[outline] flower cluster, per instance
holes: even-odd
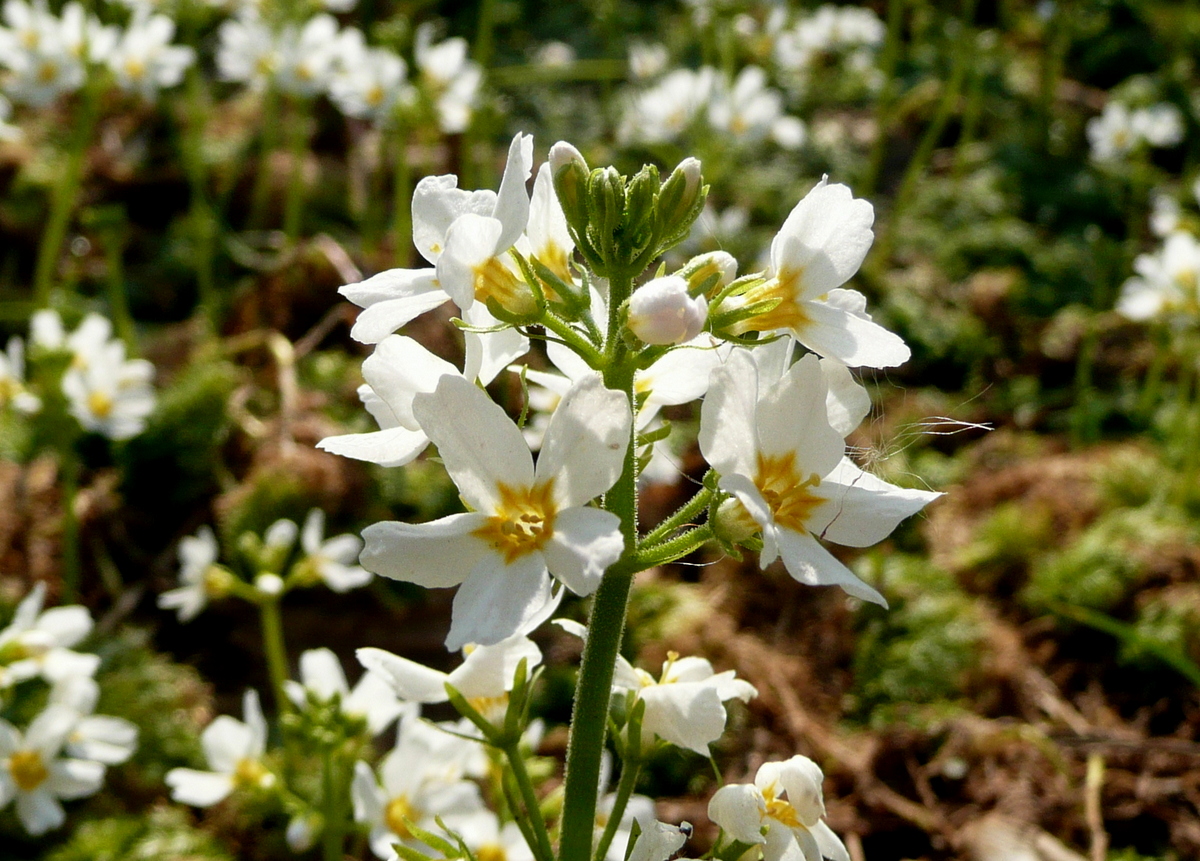
[[[93,795],[101,788],[107,767],[125,762],[137,748],[137,727],[120,717],[94,714],[101,690],[93,677],[101,664],[98,656],[73,650],[92,631],[92,619],[84,606],[69,606],[44,609],[45,585],[39,582],[18,606],[9,625],[0,632],[0,715],[16,703],[27,702],[35,695],[36,680],[50,687],[45,706],[22,729],[0,716],[0,809],[15,801],[17,817],[29,835],[41,835],[64,824],[66,814],[61,802]]]
[[[1121,101],[1109,101],[1100,115],[1089,120],[1086,130],[1093,160],[1102,163],[1118,162],[1141,148],[1169,148],[1178,145],[1183,139],[1184,129],[1183,118],[1178,108],[1169,103],[1160,103],[1132,109]]]

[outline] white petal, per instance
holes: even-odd
[[[470,533],[486,524],[487,516],[477,513],[463,513],[420,524],[413,524],[391,521],[374,524],[363,530],[365,546],[359,561],[366,570],[382,576],[414,583],[430,588],[442,588],[456,585],[461,582],[487,548],[485,544]]]
[[[367,647],[356,650],[356,656],[363,667],[385,679],[398,697],[409,702],[436,703],[448,701],[444,683],[448,680],[447,674],[381,649]]]
[[[544,163],[539,169],[533,188],[526,231],[534,256],[543,257],[549,249],[556,249],[569,257],[574,247],[563,211],[554,191],[551,171],[549,163]]]
[[[624,393],[606,389],[599,375],[591,374],[576,383],[561,400],[551,419],[544,438],[536,469],[536,480],[540,485],[553,478],[555,500],[561,508],[580,506],[610,489],[621,473],[630,436],[631,411]]]
[[[845,448],[844,437],[830,426],[826,407],[827,391],[817,358],[810,354],[791,366],[778,383],[761,395],[757,406],[756,421],[761,454],[768,456],[794,455],[794,465],[800,479],[813,472],[819,477],[828,474],[842,458]]]
[[[316,447],[334,454],[387,467],[401,466],[409,463],[428,447],[429,439],[423,431],[397,427],[368,433],[346,434],[327,437],[318,442]]]
[[[401,425],[415,431],[419,426],[412,412],[412,400],[417,393],[431,393],[435,390],[441,378],[448,375],[461,376],[456,367],[433,353],[412,338],[396,335],[383,339],[363,364],[363,377],[375,393],[385,402]]]
[[[67,742],[66,751],[72,756],[109,765],[119,764],[127,760],[137,748],[138,729],[136,725],[122,718],[103,715],[83,717]]]
[[[715,688],[702,683],[683,682],[674,684],[656,685],[643,689],[640,694],[646,705],[643,727],[644,738],[652,733],[672,744],[694,751],[704,756],[708,756],[708,745],[720,737],[724,730],[726,719],[726,711]]]
[[[427,291],[408,297],[382,301],[370,306],[359,314],[351,331],[351,336],[361,343],[373,344],[379,342],[420,315],[439,307],[451,299],[448,294],[438,287],[431,287]]]
[[[551,583],[542,554],[536,551],[525,554],[509,564],[493,553],[487,553],[479,560],[458,589],[452,606],[452,625],[446,641],[446,648],[456,651],[469,643],[492,646],[519,631],[552,600]]]
[[[813,301],[804,303],[804,311],[811,322],[800,331],[793,333],[802,344],[822,356],[834,358],[850,367],[865,367],[881,368],[898,366],[910,359],[911,351],[898,336],[870,320],[827,302]]]
[[[624,538],[620,531],[620,519],[610,512],[594,508],[578,507],[559,512],[554,523],[554,533],[543,549],[549,572],[578,596],[590,595],[598,586],[605,570],[619,559],[624,550]]]
[[[516,669],[521,660],[526,660],[528,673],[540,664],[542,657],[540,649],[527,637],[522,634],[506,639],[492,646],[479,646],[472,650],[461,665],[449,674],[448,682],[467,698],[498,697],[512,689]]]
[[[413,269],[402,269],[398,268],[384,271],[362,281],[345,285],[337,291],[348,300],[358,306],[365,309],[382,302],[409,298],[428,292],[430,288],[436,286],[435,270],[431,268]]]
[[[828,389],[826,402],[829,424],[845,438],[859,426],[869,413],[871,408],[871,399],[866,389],[856,381],[846,366],[835,359],[825,358],[819,361]]]
[[[46,611],[37,619],[36,629],[50,636],[51,645],[70,648],[75,645],[92,631],[93,621],[87,609],[81,606],[55,607]]]
[[[499,484],[514,488],[528,488],[532,483],[534,473],[532,457],[520,431],[504,411],[476,386],[460,377],[447,376],[440,379],[436,392],[415,396],[413,406],[414,414],[427,434],[437,446],[446,467],[467,504],[477,511],[489,513],[496,511],[500,503]]]
[[[752,359],[742,350],[735,350],[725,364],[713,371],[708,393],[701,408],[701,423],[698,440],[702,453],[709,464],[723,476],[738,474],[746,476],[752,475],[756,469],[757,435],[755,420],[758,385],[756,368]]]
[[[41,674],[48,681],[54,683],[74,675],[94,675],[100,665],[100,659],[98,655],[76,652],[66,648],[52,648],[41,657]]]
[[[355,821],[362,823],[377,823],[382,821],[384,812],[379,785],[373,772],[366,762],[360,760],[355,763],[355,771],[351,791]]]
[[[69,707],[55,704],[51,704],[35,717],[26,730],[25,735],[25,744],[28,748],[38,751],[44,760],[50,760],[57,756],[67,738],[79,720],[79,714]]]
[[[779,552],[790,575],[799,582],[809,585],[837,585],[852,596],[887,607],[887,602],[876,590],[861,580],[848,568],[820,545],[812,535],[781,528],[776,536],[779,546]]]
[[[468,214],[456,220],[447,232],[445,249],[438,262],[437,269],[438,279],[442,287],[460,309],[466,310],[471,308],[475,301],[476,269],[491,258],[503,253],[508,247],[498,244],[504,227],[497,219]]]
[[[227,715],[220,715],[201,733],[201,743],[209,765],[214,771],[230,774],[234,772],[239,762],[251,754],[254,743],[254,734],[248,725]]]
[[[824,821],[819,821],[809,829],[818,844],[821,857],[830,861],[851,861],[851,857],[841,840]]]
[[[335,654],[327,648],[305,650],[300,656],[299,669],[304,687],[323,700],[330,700],[335,694],[344,697],[348,694],[349,688],[342,665]]]
[[[65,820],[65,813],[60,803],[45,789],[41,788],[35,792],[18,794],[16,801],[16,812],[22,824],[30,835],[37,836],[59,827]]]
[[[165,781],[171,789],[171,798],[178,802],[198,807],[207,807],[215,804],[227,797],[233,791],[234,785],[231,774],[207,772],[184,768],[174,768],[166,774]]]
[[[683,846],[687,838],[679,827],[656,821],[642,831],[629,856],[629,861],[666,861]]]
[[[372,574],[361,567],[332,562],[327,562],[321,566],[319,573],[322,580],[333,592],[344,593],[365,585],[370,582]]]
[[[464,376],[471,379],[477,378],[485,386],[514,361],[529,352],[530,340],[514,327],[484,334],[465,333],[465,363]],[[498,323],[482,303],[476,303],[462,315],[466,321],[472,325],[485,328],[494,326]]]
[[[760,832],[766,808],[765,801],[761,793],[755,786],[749,784],[726,785],[717,790],[709,802],[708,811],[709,818],[723,829],[737,841],[750,844],[764,843],[765,839]]]
[[[518,133],[511,142],[506,165],[496,200],[495,208],[492,214],[502,225],[502,233],[498,236],[497,247],[502,250],[511,247],[525,230],[529,219],[530,203],[526,185],[532,171],[533,157],[533,136]]]
[[[822,481],[818,492],[828,500],[814,512],[809,525],[814,534],[831,541],[848,546],[865,547],[879,542],[892,532],[901,521],[915,513],[942,494],[934,492],[900,488],[860,469],[847,458],[843,458],[833,472]]]
[[[849,188],[840,184],[829,185],[823,180],[794,207],[771,246],[772,269],[776,273],[785,268],[802,273],[802,294],[806,297],[819,295],[840,286],[858,270],[873,240],[873,208],[867,200],[853,199]]]
[[[70,800],[90,796],[99,790],[102,785],[106,767],[98,762],[76,759],[62,759],[50,764],[50,774],[45,783],[46,788],[57,797]]]

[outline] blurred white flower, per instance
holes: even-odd
[[[329,649],[321,648],[306,651],[301,654],[299,664],[301,681],[285,680],[285,689],[288,696],[298,708],[305,708],[306,698],[310,695],[321,701],[329,701],[337,697],[341,712],[347,716],[364,720],[371,735],[378,735],[407,709],[397,697],[392,687],[381,674],[368,670],[354,687],[350,688],[342,666],[336,655]]]
[[[710,102],[717,78],[715,70],[708,66],[697,70],[677,69],[667,74],[654,86],[634,96],[624,111],[618,131],[618,138],[624,142],[658,143],[674,140],[685,131]]]
[[[440,128],[446,134],[461,134],[469,125],[483,76],[482,69],[467,57],[468,45],[465,39],[457,37],[433,44],[435,25],[427,21],[416,29],[414,51],[416,64],[421,74],[423,84],[436,111]]]
[[[1182,312],[1194,316],[1200,313],[1200,243],[1194,235],[1184,231],[1176,231],[1167,236],[1161,248],[1156,253],[1139,255],[1134,262],[1135,276],[1127,280],[1123,286],[1116,308],[1119,313],[1133,320],[1147,320],[1163,314]]]
[[[173,768],[166,774],[165,781],[170,788],[172,800],[198,807],[208,807],[220,802],[236,790],[249,790],[271,787],[276,778],[262,761],[265,751],[267,728],[256,690],[246,690],[243,700],[243,722],[225,715],[218,716],[203,732],[200,739],[210,771],[202,771],[185,768]]]
[[[24,345],[21,338],[14,336],[7,343],[5,352],[0,354],[0,410],[9,406],[21,413],[32,414],[41,410],[41,400],[26,389],[24,377]]]
[[[650,43],[632,42],[629,47],[629,63],[630,73],[633,78],[640,80],[644,80],[655,77],[665,70],[669,59],[669,54],[666,46],[660,43]]]
[[[123,763],[131,757],[137,748],[138,730],[136,725],[120,717],[94,714],[100,692],[99,686],[91,676],[76,675],[59,681],[52,688],[49,699],[50,703],[72,710],[77,718],[66,738],[64,749],[69,756],[110,765]]]
[[[126,360],[124,344],[119,341],[112,341],[88,357],[86,367],[72,367],[64,375],[61,387],[69,402],[69,410],[86,430],[97,432],[114,440],[124,440],[137,435],[144,429],[146,419],[153,410],[156,400],[152,384],[155,367],[147,360]]]
[[[207,605],[209,598],[224,596],[226,589],[225,582],[232,577],[230,573],[216,564],[219,556],[219,544],[211,528],[207,525],[201,527],[195,536],[184,537],[179,544],[178,555],[181,567],[179,575],[180,586],[161,594],[156,601],[159,608],[176,610],[180,622],[190,621]]]
[[[94,675],[100,661],[97,655],[76,652],[71,650],[92,631],[93,622],[87,608],[76,605],[42,610],[46,590],[45,583],[39,582],[19,604],[10,624],[0,632],[0,690],[17,682],[40,676],[52,684],[73,675]]]
[[[362,547],[362,541],[356,536],[348,534],[339,535],[326,540],[324,536],[324,512],[319,509],[312,509],[307,516],[300,536],[301,548],[305,556],[300,565],[300,570],[312,572],[310,577],[318,578],[335,592],[345,592],[369,583],[372,574],[354,563]]]
[[[148,100],[153,98],[159,89],[173,87],[181,81],[185,70],[195,61],[195,52],[191,47],[171,44],[175,31],[175,22],[164,15],[150,15],[140,11],[135,13],[133,19],[108,58],[108,65],[118,86],[127,91],[136,93]]]

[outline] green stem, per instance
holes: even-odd
[[[260,616],[264,649],[277,712],[284,713],[290,709],[290,701],[287,697],[284,683],[288,677],[287,653],[284,639],[279,598],[275,596],[260,596],[259,600]]]
[[[1159,324],[1154,329],[1154,351],[1136,407],[1136,415],[1144,421],[1149,422],[1153,416],[1154,409],[1160,401],[1163,377],[1169,353],[1169,338],[1166,326]]]
[[[509,765],[512,776],[517,784],[526,813],[526,822],[536,841],[536,846],[530,845],[539,861],[553,861],[554,854],[545,822],[541,814],[538,800],[522,754],[519,747],[519,741],[514,741],[507,744],[502,748]],[[515,819],[520,820],[518,810],[512,810]]]
[[[713,537],[712,526],[704,524],[653,547],[642,547],[635,558],[637,570],[643,570],[680,559],[699,549]]]
[[[633,560],[637,552],[636,421],[631,428],[622,474],[604,498],[604,508],[618,516],[625,543],[624,557],[607,570],[595,595],[577,685],[567,756],[559,861],[591,861],[601,761],[605,743],[612,679],[624,629],[628,599],[636,566]],[[632,410],[634,369],[626,362],[618,309],[632,291],[632,278],[622,273],[613,273],[610,282],[610,303],[604,374],[606,387],[625,393]]]
[[[189,185],[190,203],[189,223],[193,232],[195,273],[199,305],[202,313],[209,325],[209,332],[217,331],[219,316],[219,304],[214,271],[214,241],[216,230],[216,219],[207,195],[207,173],[203,149],[203,138],[207,117],[207,100],[202,74],[194,66],[188,71],[187,86],[187,115],[181,150]]]
[[[65,165],[54,188],[49,211],[39,247],[33,283],[34,304],[40,308],[48,306],[62,248],[79,193],[87,152],[99,111],[99,94],[96,86],[89,85],[83,90]]]
[[[293,244],[300,238],[307,187],[304,170],[309,141],[308,129],[311,104],[308,99],[293,99],[288,126],[288,147],[290,159],[290,172],[284,207],[284,233]]]
[[[586,361],[589,366],[596,370],[602,369],[604,362],[603,356],[588,340],[580,335],[575,329],[552,313],[544,313],[540,322],[543,327],[557,336]]]
[[[332,749],[326,746],[323,757],[323,790],[324,826],[322,836],[324,861],[340,861],[343,857],[344,831],[341,805],[342,789],[337,772],[337,765]]]
[[[106,284],[111,314],[117,334],[126,346],[127,354],[131,357],[137,357],[137,344],[134,323],[129,307],[123,265],[124,244],[122,224],[111,226],[104,238],[106,257]]]
[[[906,0],[889,0],[888,4],[885,39],[880,58],[880,69],[884,83],[877,100],[875,113],[876,137],[871,151],[866,173],[861,184],[861,194],[865,197],[870,197],[878,186],[886,150],[890,140],[890,130],[893,106],[896,99],[897,87],[896,69],[899,59],[903,14]]]
[[[667,537],[674,530],[689,523],[709,506],[712,498],[712,491],[706,487],[700,491],[687,502],[662,522],[642,539],[642,545],[652,545]]]
[[[603,832],[595,850],[594,861],[603,861],[620,825],[630,798],[634,791],[641,767],[640,753],[635,750],[622,764],[622,771],[613,805]],[[629,738],[627,749],[640,748],[640,732],[638,738]]]
[[[61,473],[63,514],[62,519],[62,578],[63,584],[62,597],[65,604],[76,603],[80,595],[81,568],[80,526],[75,508],[78,486],[80,465],[72,442],[62,450],[60,466]]]
[[[1098,347],[1098,334],[1094,325],[1089,323],[1082,339],[1077,360],[1074,381],[1074,404],[1071,417],[1071,436],[1073,444],[1077,447],[1095,439],[1096,424],[1094,408],[1095,402],[1093,387],[1093,371],[1095,358]]]

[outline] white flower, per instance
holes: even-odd
[[[473,853],[477,861],[533,861],[534,856],[516,822],[510,821],[501,825],[497,814],[485,809],[472,816],[464,817],[457,823],[458,833]]]
[[[358,389],[360,398],[381,429],[377,431],[328,437],[318,442],[318,448],[343,456],[387,466],[400,466],[412,461],[427,447],[429,440],[412,413],[413,398],[419,393],[432,393],[443,376],[453,375],[488,385],[500,369],[526,351],[528,344],[519,342],[506,348],[507,341],[492,345],[500,350],[494,355],[485,355],[483,336],[465,332],[466,366],[463,373],[407,336],[390,335],[381,340],[373,354],[364,361],[362,371],[366,383]]]
[[[119,87],[127,91],[136,92],[146,99],[152,99],[159,89],[176,86],[182,79],[183,73],[195,61],[195,51],[190,47],[170,44],[175,34],[175,23],[165,15],[149,15],[142,11],[136,14],[108,59],[108,65]]]
[[[447,134],[457,134],[465,131],[469,124],[483,76],[482,69],[467,57],[467,40],[455,37],[436,44],[432,42],[435,26],[431,21],[418,26],[415,35],[414,51],[416,64],[421,73],[423,82],[435,107],[441,131]]]
[[[42,611],[46,585],[40,581],[19,605],[9,626],[0,632],[0,690],[21,681],[39,676],[52,683],[74,675],[93,675],[101,662],[98,656],[70,650],[91,632],[93,623],[87,608],[80,606],[57,607]]]
[[[322,648],[304,651],[300,658],[300,683],[290,680],[285,681],[285,691],[298,708],[303,708],[309,694],[324,702],[337,697],[343,714],[365,720],[371,735],[378,735],[405,710],[405,705],[397,699],[388,680],[378,673],[369,671],[364,674],[354,688],[350,689],[339,659],[330,649]]]
[[[165,777],[174,801],[199,807],[211,806],[223,800],[235,790],[267,788],[274,784],[275,778],[262,761],[265,750],[267,727],[256,690],[246,690],[243,701],[244,723],[226,715],[218,716],[201,734],[201,744],[211,771],[177,768],[170,770]]]
[[[697,116],[709,103],[716,82],[716,71],[709,67],[704,67],[699,70],[677,69],[667,74],[653,87],[637,95],[625,109],[618,131],[618,139],[625,142],[636,141],[659,143],[675,139],[686,130]]]
[[[12,115],[12,109],[11,102],[0,93],[0,143],[8,143],[20,140],[23,135],[22,129],[17,125],[11,124],[9,121]]]
[[[1116,310],[1128,318],[1135,320],[1146,320],[1169,312],[1197,314],[1200,310],[1200,242],[1191,234],[1184,231],[1177,231],[1168,235],[1158,253],[1139,255],[1134,262],[1134,268],[1138,275],[1127,280],[1123,286]]]
[[[665,70],[669,59],[669,54],[666,46],[660,43],[646,43],[634,42],[629,45],[629,65],[630,73],[633,78],[643,80],[655,77]]]
[[[344,48],[338,63],[338,69],[330,84],[330,97],[345,115],[369,120],[381,126],[391,121],[399,106],[413,101],[413,90],[406,82],[407,66],[403,59],[391,51],[381,48],[367,48],[361,45],[353,49]],[[343,37],[341,45],[354,44]],[[359,33],[349,28],[345,33]]]
[[[455,650],[470,642],[493,645],[519,631],[551,601],[551,574],[580,596],[595,591],[606,568],[618,559],[625,548],[617,516],[587,504],[612,486],[621,473],[631,422],[630,407],[622,394],[604,388],[599,376],[591,376],[568,391],[551,421],[536,467],[519,429],[482,391],[462,378],[444,376],[433,394],[414,397],[413,414],[437,447],[447,469],[472,511],[417,525],[395,522],[378,523],[365,529],[366,546],[360,562],[375,573],[429,587],[446,587],[462,584],[454,598],[452,626],[445,645]]]
[[[92,677],[76,675],[56,682],[50,693],[49,702],[72,710],[77,718],[65,740],[65,751],[69,756],[110,765],[123,763],[131,757],[137,748],[138,727],[126,719],[113,716],[93,714],[99,697],[99,686]]]
[[[362,541],[357,537],[347,533],[324,540],[324,512],[319,509],[312,509],[307,516],[300,537],[301,547],[306,557],[301,564],[306,566],[334,592],[345,592],[364,585],[370,581],[372,575],[360,566],[349,564],[355,561],[362,547]]]
[[[327,14],[320,14],[310,18],[299,30],[293,25],[286,25],[275,40],[278,50],[278,64],[275,70],[275,82],[281,91],[290,95],[310,97],[326,91],[332,77],[336,58],[338,26],[336,19]]]
[[[10,405],[17,411],[26,414],[38,413],[41,407],[41,400],[26,389],[24,381],[24,343],[19,337],[13,336],[7,343],[5,352],[0,354],[0,411]]]
[[[525,635],[537,627],[557,609],[562,591],[517,633],[493,645],[477,646],[469,643],[463,650],[464,660],[454,671],[444,673],[378,648],[359,648],[355,654],[364,667],[384,680],[398,697],[411,703],[434,704],[449,701],[447,685],[451,686],[488,719],[495,719],[504,713],[520,661],[525,660],[527,672],[531,672],[542,660],[541,650]]]
[[[1086,134],[1091,147],[1091,157],[1097,162],[1109,162],[1117,160],[1128,154],[1139,142],[1139,135],[1133,125],[1131,112],[1124,104],[1117,102],[1109,102],[1104,108],[1100,116],[1090,119],[1086,126]]]
[[[681,658],[673,651],[668,656],[657,679],[647,672],[635,667],[618,654],[613,681],[613,691],[631,692],[645,704],[640,737],[647,746],[656,736],[667,742],[696,752],[704,756],[710,755],[708,746],[724,732],[727,715],[723,703],[735,698],[745,702],[758,695],[756,689],[746,681],[737,679],[735,671],[731,670],[717,674],[706,659],[694,657]],[[586,639],[586,627],[570,620],[559,619],[554,622],[570,634]]]
[[[635,290],[629,301],[628,326],[637,337],[647,344],[658,345],[680,344],[695,338],[700,334],[707,318],[707,301],[704,296],[692,297],[688,295],[689,283],[679,275],[669,275],[651,280]]]
[[[456,830],[466,817],[474,816],[484,809],[478,787],[463,778],[463,764],[474,756],[478,743],[445,733],[420,720],[410,718],[401,721],[396,747],[380,762],[379,771],[382,787],[367,763],[356,762],[352,791],[355,820],[370,825],[370,846],[380,859],[394,858],[392,844],[399,842],[420,850],[423,846],[410,832],[406,820],[425,830],[441,831],[435,820],[440,817],[449,828]]]
[[[823,821],[825,811],[821,784],[824,777],[819,767],[807,757],[797,755],[782,763],[765,763],[758,770],[754,783],[720,787],[709,802],[709,817],[738,842],[763,845],[763,861],[782,861],[802,858],[806,861],[850,861],[850,857],[841,841]]]
[[[1169,103],[1160,103],[1133,111],[1130,122],[1135,133],[1151,146],[1162,148],[1175,146],[1182,141],[1184,134],[1183,118],[1178,108]]]
[[[824,179],[795,206],[772,243],[765,283],[752,287],[738,299],[741,305],[778,298],[778,306],[738,324],[737,331],[788,332],[806,347],[823,356],[832,357],[851,367],[892,367],[906,362],[911,352],[900,338],[872,321],[865,309],[865,298],[860,292],[840,288],[859,268],[873,240],[873,208],[868,201],[853,198],[849,189],[841,184],[828,185]]]
[[[181,567],[179,577],[181,585],[160,595],[156,604],[162,609],[176,610],[180,622],[190,621],[206,606],[210,597],[218,597],[224,593],[221,581],[232,575],[215,565],[219,556],[219,545],[211,528],[203,525],[195,536],[184,537],[180,543],[178,554]]]
[[[752,358],[744,351],[735,351],[724,366],[716,370],[703,406],[699,442],[706,459],[720,475],[720,488],[735,497],[762,532],[761,567],[781,557],[792,578],[809,585],[839,585],[851,595],[887,606],[883,598],[820,545],[817,536],[847,546],[866,547],[883,539],[902,521],[941,494],[895,487],[860,469],[844,456],[844,436],[830,425],[827,410],[827,386],[816,357],[809,355],[790,367],[776,384],[764,383]]]
[[[125,360],[124,344],[114,340],[89,357],[85,368],[71,367],[63,377],[62,388],[69,401],[69,410],[86,430],[98,432],[114,440],[124,440],[137,435],[144,429],[146,419],[154,409],[155,397],[152,385],[154,366],[146,360]]]
[[[254,11],[243,9],[239,16],[223,22],[218,31],[219,41],[216,58],[218,74],[221,79],[246,83],[256,90],[265,89],[273,80],[281,63],[280,51],[270,30]]]
[[[4,807],[15,798],[17,816],[28,833],[36,836],[63,825],[65,814],[60,801],[80,798],[94,794],[102,784],[105,766],[99,762],[59,757],[63,747],[79,716],[71,709],[51,704],[33,720],[23,735],[18,729],[6,721],[0,719],[0,807]]]
[[[780,92],[767,86],[765,71],[758,66],[747,66],[738,75],[731,86],[721,86],[716,90],[708,107],[708,120],[713,127],[730,133],[735,138],[753,141],[762,139],[770,133],[774,125],[783,115],[783,98]]]
[[[666,861],[682,847],[688,838],[680,827],[654,820],[640,834],[629,857],[629,861]]]
[[[1181,210],[1179,202],[1170,193],[1163,191],[1157,191],[1151,194],[1151,210],[1149,221],[1151,232],[1157,237],[1165,237],[1176,230],[1179,226]]]

